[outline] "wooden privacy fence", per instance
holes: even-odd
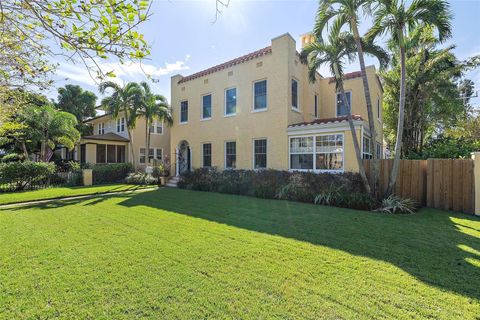
[[[474,161],[471,159],[430,159],[426,160],[401,160],[396,184],[393,192],[400,197],[413,199],[423,206],[447,210],[451,210],[473,214],[475,210],[474,177]],[[381,193],[385,192],[388,185],[389,177],[393,164],[393,160],[389,159],[379,160],[380,165],[379,188]],[[372,160],[364,160],[367,175],[371,182],[372,166]]]

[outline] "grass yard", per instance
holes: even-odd
[[[471,216],[426,209],[415,215],[403,216],[388,215],[306,204],[172,189],[160,189],[153,191],[51,203],[20,208],[0,210],[0,318],[5,319],[202,319],[206,318],[227,319],[421,319],[480,319],[480,219]]]
[[[31,191],[4,193],[0,193],[0,205],[22,202],[51,199],[76,196],[89,195],[112,192],[128,191],[132,191],[147,187],[153,187],[151,186],[144,186],[121,184],[115,184],[113,185],[97,185],[86,187],[53,187],[45,189]]]

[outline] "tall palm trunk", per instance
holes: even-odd
[[[145,137],[146,147],[147,159],[148,159],[147,163],[149,163],[149,158],[150,142],[151,136],[150,129],[151,123],[147,116],[146,118],[146,128]]]
[[[26,160],[28,160],[29,155],[28,152],[25,142],[21,142],[21,144],[23,152],[25,159]]]
[[[133,147],[133,138],[131,132],[131,130],[129,126],[127,126],[127,132],[129,140],[129,147],[132,158],[132,164],[135,171],[136,169],[136,164],[135,153]]]
[[[392,194],[397,179],[400,162],[402,143],[403,132],[404,128],[405,108],[406,78],[406,58],[405,47],[403,39],[403,30],[400,30],[399,33],[400,55],[401,71],[400,88],[399,107],[397,128],[397,132],[395,148],[395,156],[391,173],[390,172],[389,183],[385,195],[387,197]]]
[[[379,171],[379,163],[377,159],[376,146],[376,138],[375,117],[374,117],[372,104],[365,64],[364,57],[363,49],[359,32],[357,26],[356,21],[351,21],[352,29],[357,49],[360,66],[363,85],[368,117],[369,127],[371,137],[370,144],[370,148],[372,155],[372,178],[372,195],[377,198],[379,197],[378,191]]]
[[[337,64],[334,65],[335,77],[338,83],[338,88],[340,91],[343,103],[347,106],[348,113],[347,117],[351,132],[357,161],[359,168],[359,172],[366,192],[371,194],[371,189],[370,185],[366,176],[365,169],[361,155],[358,138],[353,121],[351,111],[351,107],[347,99],[343,84],[343,80],[341,78],[339,70]]]

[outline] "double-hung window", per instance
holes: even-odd
[[[211,143],[204,143],[202,146],[203,165],[203,167],[211,167],[212,163],[212,147]]]
[[[307,137],[294,137],[290,139],[290,165],[291,169],[302,170],[314,170],[313,161],[314,141],[312,136]]]
[[[140,163],[146,163],[146,148],[140,148]]]
[[[346,116],[350,113],[351,105],[351,92],[345,92],[346,96],[346,99],[348,104],[344,103],[344,100],[341,93],[337,93],[336,97],[337,107],[336,105],[337,113],[337,117],[340,116]]]
[[[233,169],[236,168],[236,142],[234,141],[230,141],[225,143],[225,168],[229,169]]]
[[[98,135],[103,135],[105,132],[105,123],[101,122],[103,123],[99,123],[98,126]]]
[[[149,131],[150,129],[150,133],[157,134],[163,134],[163,122],[161,121],[154,121],[150,126]]]
[[[364,159],[372,159],[371,140],[370,138],[364,137],[363,136],[362,157]]]
[[[236,114],[237,96],[237,92],[236,88],[232,88],[225,90],[225,115],[227,116]]]
[[[185,101],[181,101],[180,106],[180,123],[187,123],[188,121],[188,100],[183,100]]]
[[[292,79],[291,82],[291,104],[293,109],[298,110],[299,108],[298,84],[298,81],[294,79]]]
[[[376,153],[377,159],[382,159],[383,157],[383,152],[382,148],[383,149],[381,144],[377,142],[376,145]]]
[[[254,169],[265,169],[267,166],[267,140],[265,139],[257,139],[255,140],[254,141]]]
[[[337,134],[335,135],[324,135],[315,137],[316,141],[316,146],[315,150],[316,154],[315,169],[318,170],[343,170],[343,135]]]
[[[124,132],[125,130],[125,118],[122,117],[122,118],[117,119],[117,130],[118,134],[120,132]]]
[[[380,97],[377,97],[377,117],[379,121],[381,118],[381,101]]]
[[[155,159],[160,160],[164,159],[163,158],[163,149],[161,148],[156,148],[155,151],[156,149],[155,155]]]
[[[212,94],[202,95],[202,119],[210,119],[212,116]]]
[[[262,80],[254,83],[254,109],[255,111],[260,110],[265,110],[267,107],[267,80]]]
[[[339,171],[343,170],[343,134],[330,134],[328,135],[293,137],[290,138],[290,170],[296,170],[330,171]]]

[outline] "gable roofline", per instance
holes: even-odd
[[[272,49],[271,45],[266,47],[236,58],[215,66],[209,68],[190,75],[182,78],[178,82],[178,84],[182,83],[198,78],[220,71],[234,66],[263,56],[272,53]]]

